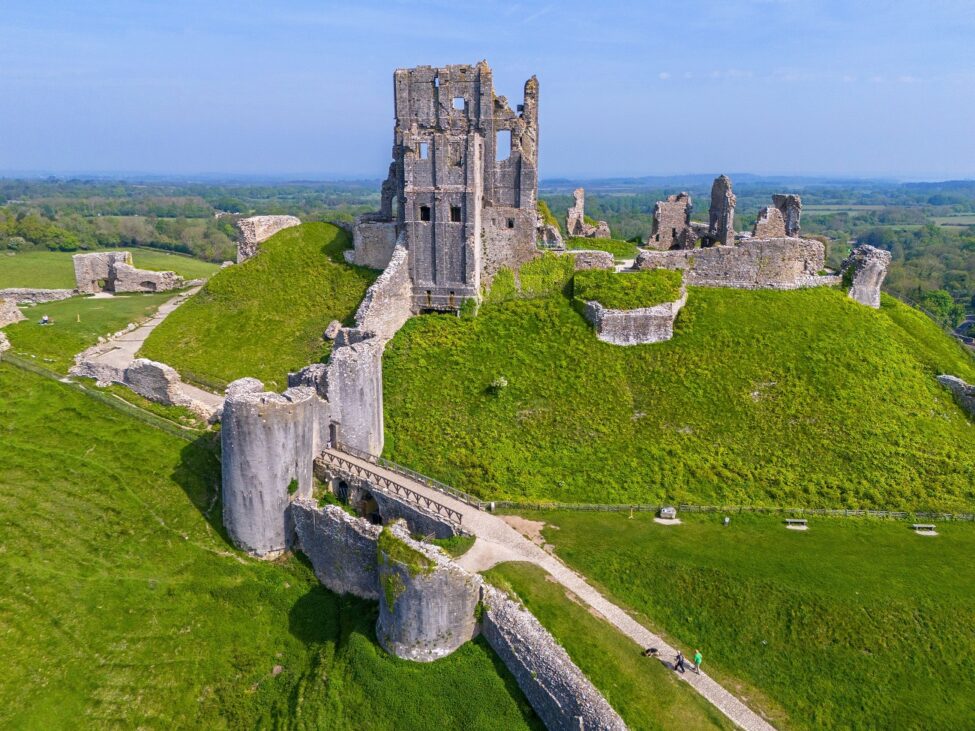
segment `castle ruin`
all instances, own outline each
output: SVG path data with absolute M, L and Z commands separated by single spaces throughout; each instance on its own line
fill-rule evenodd
M 538 83 L 534 76 L 525 83 L 523 102 L 513 111 L 505 98 L 495 95 L 491 69 L 484 60 L 475 65 L 424 66 L 397 70 L 394 75 L 395 126 L 392 163 L 383 186 L 380 211 L 359 218 L 354 235 L 354 263 L 381 268 L 387 264 L 397 243 L 408 249 L 414 311 L 459 309 L 466 299 L 478 300 L 495 273 L 503 267 L 516 267 L 536 256 L 537 221 Z

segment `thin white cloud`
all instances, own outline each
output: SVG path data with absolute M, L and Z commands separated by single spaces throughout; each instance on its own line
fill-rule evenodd
M 658 78 L 661 80 L 667 80 L 671 78 L 671 74 L 669 72 L 663 71 L 658 74 Z

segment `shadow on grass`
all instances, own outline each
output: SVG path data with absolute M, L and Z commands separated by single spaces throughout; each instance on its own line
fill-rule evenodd
M 183 490 L 193 505 L 210 525 L 228 545 L 232 545 L 222 521 L 220 446 L 220 432 L 202 433 L 180 451 L 180 462 L 174 468 L 171 477 Z

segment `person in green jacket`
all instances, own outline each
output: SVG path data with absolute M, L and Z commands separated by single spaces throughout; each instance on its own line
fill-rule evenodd
M 694 669 L 697 674 L 701 673 L 700 672 L 700 666 L 703 659 L 702 653 L 696 648 L 693 660 L 694 660 Z

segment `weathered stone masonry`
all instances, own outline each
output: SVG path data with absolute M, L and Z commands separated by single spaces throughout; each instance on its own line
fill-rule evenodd
M 160 292 L 181 288 L 185 283 L 183 278 L 172 272 L 161 272 L 137 269 L 132 264 L 131 254 L 125 250 L 117 252 L 98 252 L 74 255 L 73 260 L 77 289 L 80 294 L 94 294 L 102 291 L 119 293 L 130 292 Z

